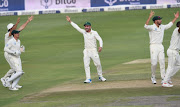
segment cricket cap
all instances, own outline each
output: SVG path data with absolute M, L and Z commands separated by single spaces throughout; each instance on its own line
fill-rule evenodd
M 7 26 L 7 28 L 8 30 L 12 28 L 14 25 L 13 23 L 9 23 Z
M 161 20 L 163 18 L 159 16 L 154 16 L 152 20 L 154 21 L 157 20 Z
M 89 22 L 85 22 L 84 26 L 88 25 L 91 26 L 91 23 Z
M 13 36 L 13 34 L 17 34 L 21 31 L 15 30 L 14 29 L 11 33 Z

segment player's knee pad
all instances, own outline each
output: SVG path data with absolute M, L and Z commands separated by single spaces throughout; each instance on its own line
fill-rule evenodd
M 10 82 L 14 80 L 20 76 L 21 76 L 25 73 L 22 71 L 18 72 L 17 72 L 11 76 L 8 80 Z
M 160 59 L 159 62 L 161 64 L 165 64 L 165 59 Z
M 9 78 L 10 77 L 16 72 L 12 69 L 10 69 L 7 73 L 6 76 L 7 74 Z
M 8 74 L 12 75 L 14 72 L 14 70 L 13 69 L 9 69 Z
M 84 67 L 86 68 L 90 66 L 90 63 L 84 63 Z
M 85 69 L 91 67 L 88 65 L 84 65 Z
M 102 64 L 95 64 L 95 65 L 97 68 L 102 66 L 100 65 Z
M 157 64 L 157 60 L 151 60 L 151 64 L 152 66 L 156 66 Z
M 94 64 L 96 67 L 100 67 L 101 65 L 102 64 L 98 61 L 94 62 Z
M 160 59 L 159 61 L 160 65 L 160 68 L 165 68 L 165 60 L 164 59 Z

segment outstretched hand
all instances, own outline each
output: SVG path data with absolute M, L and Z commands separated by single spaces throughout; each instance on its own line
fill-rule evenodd
M 28 22 L 32 21 L 34 17 L 35 16 L 30 16 L 32 17 L 28 17 Z
M 155 13 L 155 12 L 151 10 L 149 17 L 152 17 Z
M 155 12 L 151 10 L 151 11 L 147 20 L 145 24 L 148 25 L 151 18 L 155 13 Z
M 71 20 L 69 16 L 66 16 L 66 20 L 69 22 L 71 22 Z
M 173 24 L 178 18 L 179 16 L 179 11 L 175 12 L 177 13 L 174 13 L 174 19 L 172 21 Z
M 175 18 L 178 18 L 179 16 L 179 11 L 177 11 L 176 14 L 174 13 Z
M 16 23 L 18 24 L 20 22 L 20 18 L 19 16 Z
M 26 27 L 29 22 L 33 20 L 34 16 L 28 17 L 28 19 L 23 25 L 22 24 L 18 30 L 21 31 Z

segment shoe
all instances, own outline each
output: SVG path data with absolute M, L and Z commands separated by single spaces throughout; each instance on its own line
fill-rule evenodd
M 168 83 L 164 83 L 163 82 L 162 87 L 172 87 L 174 86 Z
M 23 87 L 17 84 L 16 87 L 16 88 L 20 89 L 18 88 L 22 88 Z
M 174 83 L 170 80 L 167 82 L 170 84 Z
M 92 80 L 91 79 L 87 79 L 83 82 L 86 83 L 92 83 Z
M 99 80 L 105 82 L 107 80 L 103 77 L 99 77 Z
M 15 91 L 19 90 L 19 89 L 15 87 L 16 88 L 9 87 L 9 90 Z
M 152 83 L 155 84 L 156 84 L 156 79 L 152 77 L 151 76 Z
M 6 83 L 4 78 L 1 78 L 2 85 L 5 87 L 6 87 Z

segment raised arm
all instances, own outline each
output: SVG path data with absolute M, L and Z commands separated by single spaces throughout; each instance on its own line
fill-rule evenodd
M 174 16 L 175 16 L 173 20 L 172 21 L 173 24 L 178 18 L 179 16 L 179 11 L 177 11 L 176 14 L 174 12 Z
M 151 10 L 151 11 L 147 20 L 145 24 L 148 25 L 149 25 L 149 22 L 152 17 L 155 13 L 155 12 Z
M 16 29 L 18 24 L 19 24 L 20 20 L 20 17 L 18 18 L 16 23 L 13 27 L 9 32 L 9 36 L 11 36 L 11 32 Z
M 66 20 L 69 22 L 70 22 L 71 25 L 77 30 L 81 33 L 82 33 L 86 30 L 80 28 L 78 25 L 71 21 L 70 17 L 68 16 L 66 16 Z
M 165 25 L 163 26 L 165 26 L 165 30 L 166 30 L 172 27 L 174 22 L 176 21 L 179 16 L 179 12 L 177 11 L 176 15 L 174 12 L 174 16 L 175 16 L 173 20 L 167 24 Z
M 18 30 L 18 31 L 22 31 L 27 25 L 28 23 L 32 21 L 34 16 L 30 16 L 32 17 L 29 17 L 27 21 L 21 26 L 20 27 Z
M 98 33 L 95 35 L 96 38 L 99 42 L 99 46 L 100 46 L 98 50 L 98 52 L 101 52 L 103 47 L 103 41 L 101 37 L 100 37 Z
M 155 13 L 153 13 L 155 12 L 151 10 L 151 11 L 147 20 L 144 26 L 144 28 L 150 31 L 154 29 L 153 28 L 152 25 L 148 25 L 150 20 Z
M 173 22 L 169 22 L 168 24 L 164 25 L 165 26 L 165 30 L 166 30 L 172 27 L 173 26 Z

